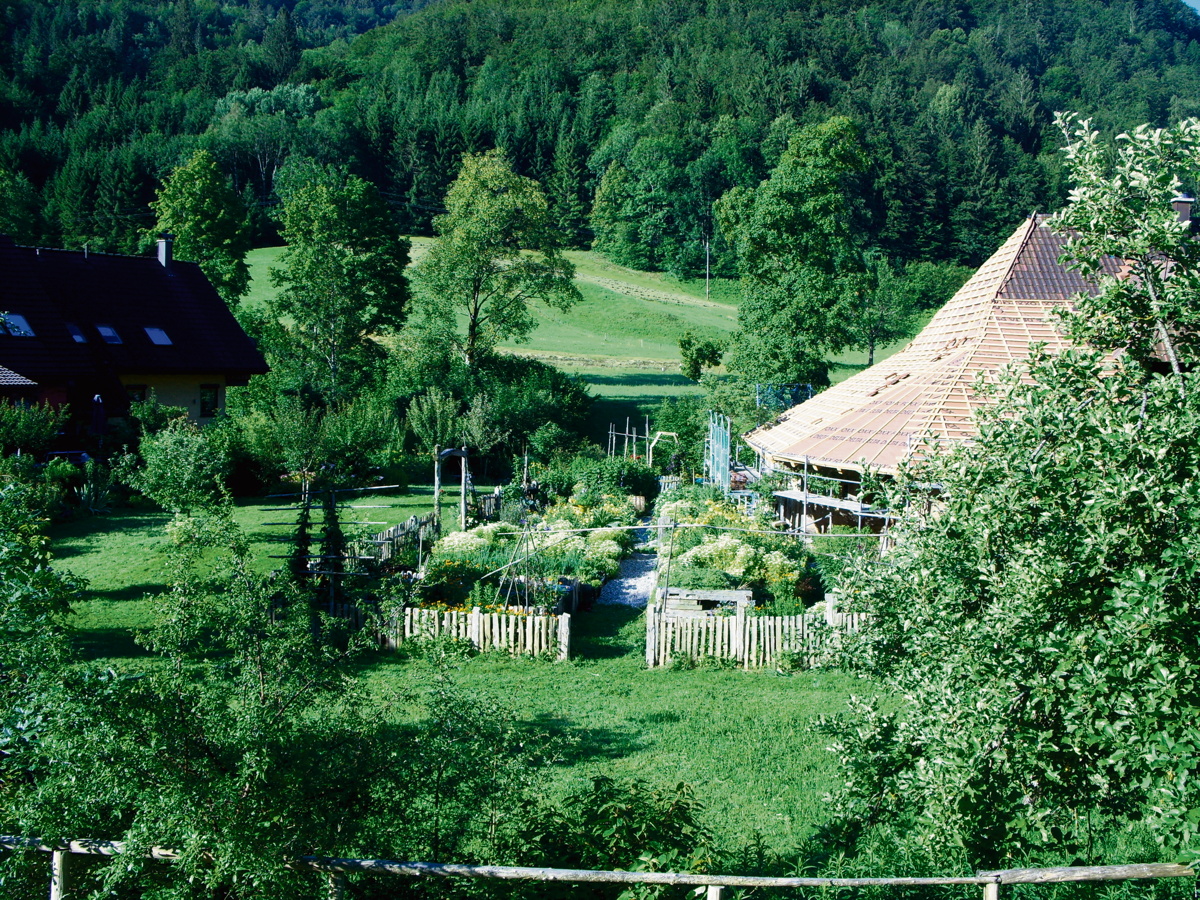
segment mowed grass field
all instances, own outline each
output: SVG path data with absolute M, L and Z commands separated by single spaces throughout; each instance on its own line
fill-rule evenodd
M 771 672 L 705 669 L 648 671 L 644 667 L 645 620 L 641 610 L 603 605 L 577 615 L 572 623 L 573 660 L 561 664 L 487 654 L 458 662 L 448 676 L 470 692 L 495 696 L 531 735 L 547 735 L 561 742 L 563 761 L 551 770 L 547 791 L 554 798 L 583 786 L 597 774 L 624 780 L 640 778 L 665 788 L 688 782 L 705 807 L 705 820 L 727 850 L 750 844 L 756 831 L 774 851 L 786 854 L 828 817 L 824 797 L 836 786 L 836 758 L 827 748 L 829 738 L 815 729 L 817 717 L 845 712 L 847 695 L 870 693 L 871 685 L 832 670 L 815 670 L 784 676 Z M 420 660 L 399 663 L 382 655 L 363 667 L 363 676 L 380 697 L 409 696 L 427 690 L 433 678 L 447 673 Z
M 566 312 L 538 305 L 538 327 L 526 342 L 504 345 L 505 352 L 536 357 L 582 378 L 596 398 L 589 435 L 603 444 L 610 422 L 623 428 L 627 417 L 642 422 L 664 399 L 702 392 L 700 387 L 680 374 L 678 340 L 686 330 L 707 337 L 731 336 L 737 327 L 738 285 L 730 279 L 711 279 L 707 293 L 704 279 L 683 280 L 666 273 L 647 273 L 618 265 L 591 251 L 568 251 L 566 255 L 574 265 L 582 301 Z M 269 267 L 278 265 L 282 247 L 255 249 L 248 257 L 252 278 L 250 292 L 243 302 L 262 305 L 273 290 L 268 277 Z M 834 384 L 866 368 L 866 351 L 848 351 L 835 357 L 831 377 Z M 412 239 L 412 261 L 419 261 L 428 249 L 430 238 L 416 237 Z M 907 344 L 908 339 L 877 349 L 876 360 L 881 361 Z

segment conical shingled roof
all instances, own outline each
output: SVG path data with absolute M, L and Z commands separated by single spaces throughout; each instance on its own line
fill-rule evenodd
M 974 434 L 972 414 L 982 401 L 974 395 L 973 386 L 980 373 L 990 373 L 1027 357 L 1031 343 L 1044 343 L 1052 350 L 1062 349 L 1068 343 L 1055 328 L 1050 314 L 1068 303 L 1073 295 L 1091 288 L 1078 274 L 1058 264 L 1066 239 L 1050 230 L 1043 215 L 1027 219 L 903 350 L 786 412 L 775 424 L 751 431 L 746 440 L 769 460 L 861 471 L 865 466 L 892 475 L 900 462 L 926 434 L 937 440 L 961 440 Z M 1119 262 L 1110 259 L 1104 269 L 1115 275 Z

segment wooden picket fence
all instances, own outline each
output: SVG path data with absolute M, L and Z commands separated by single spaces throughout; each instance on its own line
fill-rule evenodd
M 422 517 L 414 516 L 375 535 L 373 539 L 357 541 L 351 544 L 349 552 L 356 556 L 372 556 L 380 562 L 385 562 L 397 556 L 406 549 L 417 547 L 427 552 L 440 535 L 440 523 L 433 512 Z
M 479 651 L 505 651 L 511 654 L 537 656 L 550 654 L 560 661 L 570 658 L 571 615 L 565 612 L 560 615 L 493 612 L 483 612 L 478 606 L 470 610 L 438 610 L 407 607 L 383 639 L 384 646 L 393 649 L 405 640 L 445 637 L 470 641 Z
M 650 668 L 670 665 L 679 656 L 693 661 L 706 658 L 734 660 L 738 666 L 747 669 L 779 666 L 783 661 L 809 668 L 825 664 L 837 638 L 842 634 L 857 632 L 868 618 L 864 613 L 805 614 L 786 616 L 748 616 L 744 607 L 739 607 L 734 615 L 672 615 L 659 604 L 649 604 L 647 611 L 646 663 Z

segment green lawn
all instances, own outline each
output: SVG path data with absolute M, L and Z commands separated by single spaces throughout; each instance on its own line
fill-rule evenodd
M 74 624 L 78 646 L 86 658 L 119 660 L 144 654 L 134 641 L 134 632 L 150 624 L 151 604 L 147 596 L 165 590 L 168 560 L 165 530 L 169 515 L 149 509 L 119 509 L 105 515 L 82 518 L 55 526 L 50 537 L 58 566 L 86 579 L 88 588 L 75 606 Z M 286 505 L 287 499 L 257 498 L 238 500 L 234 518 L 250 539 L 252 555 L 260 571 L 267 572 L 284 562 L 270 556 L 284 553 L 286 544 L 271 539 L 288 535 L 289 527 L 278 523 L 295 521 L 292 512 L 273 508 Z M 432 509 L 432 486 L 412 486 L 407 493 L 370 492 L 348 502 L 350 506 L 381 506 L 385 508 L 349 510 L 345 522 L 382 523 L 358 525 L 358 533 L 377 533 L 414 515 L 423 515 Z
M 271 284 L 269 277 L 270 267 L 279 265 L 279 259 L 285 247 L 280 246 L 253 250 L 247 255 L 246 259 L 250 272 L 251 280 L 248 293 L 243 297 L 241 302 L 255 308 L 264 307 L 268 299 L 277 291 Z
M 835 777 L 834 757 L 824 749 L 828 739 L 810 730 L 815 716 L 843 711 L 847 694 L 865 689 L 863 683 L 834 672 L 816 671 L 792 675 L 732 670 L 645 671 L 643 612 L 621 607 L 600 607 L 574 616 L 573 659 L 564 664 L 488 654 L 459 662 L 451 676 L 468 690 L 496 695 L 530 734 L 548 734 L 561 741 L 563 760 L 548 773 L 547 791 L 552 798 L 587 783 L 593 775 L 644 779 L 664 787 L 688 781 L 706 807 L 707 821 L 728 848 L 749 842 L 757 830 L 772 849 L 786 853 L 824 817 L 822 798 Z M 146 665 L 150 659 L 134 641 L 134 632 L 149 625 L 152 608 L 145 596 L 163 590 L 167 563 L 163 513 L 127 510 L 57 526 L 52 538 L 59 565 L 87 578 L 89 585 L 76 605 L 77 643 L 86 660 L 128 669 Z M 428 662 L 380 652 L 361 665 L 361 677 L 382 703 L 426 689 L 435 673 Z M 236 519 L 257 542 L 252 546 L 264 570 L 279 562 L 266 557 L 278 547 L 261 539 L 287 529 L 265 524 L 282 518 L 259 501 L 238 503 Z M 392 509 L 363 511 L 380 520 L 396 521 L 429 508 L 429 488 L 417 488 L 407 495 L 386 498 Z
M 689 782 L 707 809 L 707 820 L 728 850 L 749 842 L 756 830 L 775 851 L 786 852 L 827 817 L 822 799 L 836 777 L 835 757 L 825 749 L 829 739 L 811 730 L 815 717 L 843 712 L 848 694 L 869 689 L 863 682 L 832 671 L 813 671 L 786 676 L 770 673 L 707 669 L 646 671 L 643 664 L 645 623 L 642 611 L 618 607 L 598 607 L 573 617 L 573 660 L 556 664 L 489 654 L 460 662 L 451 677 L 465 688 L 494 695 L 529 729 L 564 739 L 565 761 L 553 771 L 549 792 L 554 796 L 580 786 L 595 774 L 624 779 L 641 778 L 663 786 Z M 382 695 L 422 690 L 434 674 L 428 663 L 381 657 L 365 668 L 365 677 Z

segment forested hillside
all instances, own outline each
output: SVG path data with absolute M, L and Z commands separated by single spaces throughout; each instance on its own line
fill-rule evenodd
M 27 0 L 4 6 L 0 50 L 0 179 L 6 189 L 0 229 L 45 244 L 133 250 L 154 220 L 147 207 L 160 180 L 198 145 L 209 148 L 254 208 L 259 243 L 271 240 L 275 180 L 298 156 L 344 164 L 378 186 L 410 233 L 427 233 L 462 153 L 503 146 L 520 172 L 543 182 L 568 242 L 597 248 L 624 265 L 692 274 L 702 271 L 709 240 L 718 272 L 734 272 L 734 258 L 713 223 L 712 203 L 733 186 L 754 186 L 769 174 L 797 127 L 845 114 L 861 129 L 870 165 L 853 186 L 863 228 L 890 257 L 978 263 L 1029 210 L 1057 206 L 1064 192 L 1050 115 L 1061 108 L 1090 114 L 1106 130 L 1200 113 L 1200 17 L 1178 0 L 1032 0 L 1018 4 L 991 0 L 825 0 L 646 0 L 475 0 L 334 3 L 324 0 L 294 3 L 97 0 L 70 5 Z

